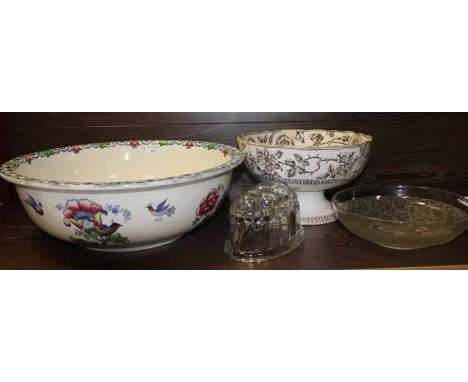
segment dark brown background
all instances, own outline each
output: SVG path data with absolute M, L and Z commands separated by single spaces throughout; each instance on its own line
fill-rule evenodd
M 373 135 L 374 140 L 368 165 L 364 173 L 355 183 L 366 184 L 384 182 L 396 182 L 441 188 L 468 195 L 468 115 L 461 113 L 12 113 L 6 116 L 10 140 L 10 152 L 12 156 L 53 147 L 108 140 L 177 138 L 205 140 L 234 145 L 236 136 L 242 132 L 286 128 L 316 128 L 353 130 Z M 247 265 L 233 263 L 222 254 L 221 247 L 227 230 L 226 205 L 210 223 L 191 233 L 172 245 L 136 254 L 94 254 L 48 237 L 33 226 L 16 202 L 0 208 L 0 268 L 248 268 Z M 322 226 L 307 227 L 303 247 L 298 251 L 280 259 L 252 267 L 257 268 L 358 268 L 468 264 L 468 238 L 466 233 L 453 242 L 443 246 L 418 251 L 402 252 L 382 248 L 351 235 L 338 222 Z M 253 183 L 242 167 L 235 174 L 230 194 L 235 197 L 243 187 Z

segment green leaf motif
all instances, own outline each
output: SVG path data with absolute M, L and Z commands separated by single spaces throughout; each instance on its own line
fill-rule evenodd
M 210 150 L 216 149 L 217 147 L 217 145 L 212 143 L 211 143 L 207 145 L 207 149 Z
M 158 142 L 160 146 L 165 146 L 170 145 L 170 141 L 168 140 L 159 140 Z
M 110 235 L 107 239 L 107 242 L 118 243 L 127 243 L 130 241 L 125 237 L 123 236 L 119 233 L 118 233 Z
M 95 231 L 91 231 L 89 234 L 85 235 L 86 240 L 87 239 L 91 239 L 98 240 L 100 239 L 100 237 L 99 233 Z
M 110 146 L 110 142 L 100 142 L 99 144 L 98 142 L 98 147 L 102 149 L 106 148 Z
M 45 150 L 44 153 L 46 157 L 50 157 L 50 156 L 54 155 L 54 151 L 51 149 L 47 149 L 49 150 Z
M 41 182 L 41 180 L 36 178 L 31 178 L 27 177 L 26 180 L 29 182 L 34 183 Z
M 73 237 L 69 237 L 75 242 L 79 242 L 79 244 L 84 245 L 99 246 L 103 246 L 108 243 L 123 244 L 128 244 L 129 242 L 128 238 L 118 233 L 113 234 L 104 239 L 100 234 L 94 231 L 88 233 L 82 232 L 75 232 L 75 235 L 83 238 L 81 239 Z
M 79 239 L 81 238 L 76 238 L 72 236 L 70 236 L 70 240 L 76 244 L 78 245 L 85 246 L 89 246 L 90 244 L 87 240 Z M 96 247 L 98 247 L 98 245 L 93 245 Z M 93 246 L 92 244 L 91 246 Z

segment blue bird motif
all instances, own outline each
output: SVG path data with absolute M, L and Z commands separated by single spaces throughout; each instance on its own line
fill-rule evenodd
M 154 220 L 158 221 L 162 220 L 163 216 L 171 217 L 175 212 L 175 206 L 170 206 L 170 204 L 166 204 L 167 200 L 167 197 L 166 199 L 158 204 L 157 204 L 155 208 L 152 203 L 146 206 L 146 207 L 151 214 L 157 218 Z
M 26 203 L 33 208 L 36 213 L 42 216 L 44 213 L 41 202 L 36 202 L 36 200 L 29 194 L 26 195 L 29 196 L 25 200 Z

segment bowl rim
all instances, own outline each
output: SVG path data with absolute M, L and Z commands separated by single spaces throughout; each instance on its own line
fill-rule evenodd
M 373 188 L 381 188 L 416 189 L 425 191 L 438 192 L 442 192 L 451 195 L 458 200 L 462 200 L 466 202 L 468 208 L 468 196 L 464 196 L 453 192 L 441 189 L 434 188 L 422 186 L 407 185 L 401 184 L 397 185 L 389 184 L 382 184 L 380 185 L 364 185 L 349 187 L 339 191 L 333 195 L 331 202 L 334 210 L 339 212 L 343 212 L 349 215 L 363 217 L 369 220 L 375 221 L 384 222 L 395 224 L 409 224 L 408 222 L 386 219 L 368 217 L 358 213 L 346 211 L 341 208 L 336 202 L 336 198 L 339 194 L 352 191 L 353 190 L 359 190 Z M 468 220 L 468 212 L 466 216 L 456 219 L 452 220 L 449 224 L 457 223 L 463 221 Z M 426 225 L 435 226 L 446 225 L 446 222 L 442 223 L 423 223 Z
M 72 145 L 39 151 L 22 155 L 9 160 L 0 166 L 0 177 L 13 184 L 38 189 L 65 190 L 77 190 L 98 191 L 152 188 L 173 185 L 180 185 L 214 177 L 230 171 L 242 164 L 246 154 L 241 150 L 225 144 L 193 140 L 179 140 L 159 139 L 157 140 L 135 140 L 102 142 Z M 200 147 L 209 150 L 218 150 L 227 155 L 231 155 L 231 159 L 223 164 L 193 173 L 155 179 L 109 182 L 82 182 L 60 181 L 32 178 L 17 174 L 16 171 L 20 165 L 29 164 L 34 160 L 40 158 L 48 158 L 54 155 L 67 152 L 77 154 L 82 150 L 111 148 L 120 146 L 134 148 L 141 146 L 155 146 L 159 147 L 175 145 L 189 147 Z
M 283 149 L 304 150 L 308 150 L 312 149 L 317 150 L 339 150 L 343 148 L 352 148 L 365 146 L 370 145 L 373 140 L 372 136 L 367 134 L 362 133 L 348 130 L 328 129 L 278 129 L 276 130 L 270 130 L 256 131 L 244 133 L 238 136 L 237 139 L 238 144 L 243 143 L 241 144 L 269 148 L 279 148 Z M 327 131 L 343 133 L 347 133 L 364 137 L 367 140 L 364 142 L 359 144 L 347 145 L 342 145 L 334 147 L 307 145 L 299 147 L 293 146 L 278 145 L 274 145 L 263 143 L 258 143 L 249 141 L 245 138 L 250 135 L 258 135 L 268 133 L 276 133 L 284 131 L 291 131 L 296 132 L 301 131 L 305 132 L 318 131 Z

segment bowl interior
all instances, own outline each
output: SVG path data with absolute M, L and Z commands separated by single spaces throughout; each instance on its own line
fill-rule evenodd
M 360 146 L 370 143 L 373 140 L 371 136 L 359 133 L 348 131 L 314 129 L 312 130 L 281 130 L 257 132 L 245 134 L 238 138 L 240 144 L 245 144 L 252 143 L 256 145 L 272 147 L 293 147 L 300 148 L 319 147 L 332 148 Z
M 156 143 L 144 143 L 138 141 L 134 142 L 115 142 L 107 144 L 98 144 L 68 147 L 60 149 L 48 150 L 44 152 L 33 154 L 32 160 L 26 156 L 21 158 L 20 165 L 15 168 L 15 173 L 21 176 L 42 180 L 62 182 L 123 182 L 161 179 L 204 171 L 228 163 L 232 158 L 230 152 L 210 145 L 198 146 L 191 143 L 183 142 L 179 144 L 163 145 Z

